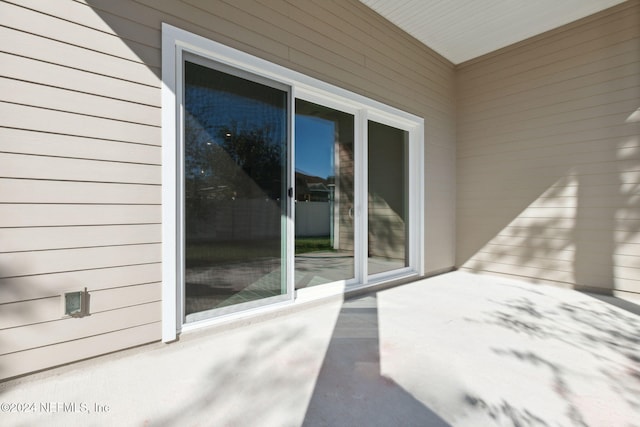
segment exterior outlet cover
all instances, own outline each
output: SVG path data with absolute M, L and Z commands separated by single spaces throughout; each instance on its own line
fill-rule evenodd
M 80 291 L 68 291 L 63 293 L 62 298 L 62 303 L 63 317 L 82 317 L 85 313 L 85 296 L 86 290 Z

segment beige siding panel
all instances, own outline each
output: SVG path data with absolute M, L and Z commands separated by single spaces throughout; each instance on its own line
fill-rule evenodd
M 147 165 L 78 159 L 73 159 L 43 156 L 0 153 L 0 175 L 4 178 L 24 178 L 50 180 L 107 182 L 120 182 L 142 184 L 160 184 L 161 176 L 160 166 L 154 165 Z
M 18 55 L 68 67 L 108 76 L 159 88 L 161 83 L 159 69 L 150 68 L 144 64 L 130 61 L 79 47 L 66 44 L 58 41 L 5 27 L 0 27 L 0 38 L 3 42 L 3 52 Z
M 12 303 L 36 299 L 58 297 L 63 292 L 70 289 L 82 289 L 87 288 L 89 292 L 141 285 L 151 283 L 160 282 L 162 278 L 161 263 L 147 263 L 149 264 L 132 265 L 58 273 L 52 273 L 32 276 L 5 278 L 0 280 L 0 304 Z M 126 302 L 122 302 L 122 306 L 127 306 Z
M 586 99 L 582 104 L 583 108 L 572 109 L 568 111 L 564 109 L 565 105 L 557 105 L 549 106 L 550 115 L 539 116 L 534 112 L 530 112 L 530 117 L 526 121 L 521 115 L 509 122 L 504 121 L 512 118 L 507 115 L 502 119 L 488 122 L 486 127 L 477 128 L 471 132 L 483 136 L 501 136 L 505 137 L 512 136 L 518 137 L 525 131 L 532 129 L 536 130 L 542 127 L 547 127 L 553 130 L 567 130 L 566 125 L 574 121 L 577 127 L 588 126 L 587 119 L 605 117 L 614 125 L 624 124 L 627 117 L 636 109 L 632 106 L 637 105 L 636 94 L 640 94 L 640 87 L 633 87 L 625 91 L 619 91 L 627 99 L 617 100 L 610 100 L 606 99 L 604 103 L 594 105 L 590 103 L 596 99 Z M 461 133 L 461 138 L 467 138 L 468 132 Z M 612 97 L 617 95 L 613 92 Z
M 153 302 L 146 304 L 98 313 L 80 318 L 67 318 L 54 321 L 1 330 L 0 331 L 0 340 L 3 344 L 1 352 L 4 354 L 22 351 L 30 349 L 83 338 L 87 336 L 103 334 L 132 327 L 160 321 L 160 302 Z
M 340 86 L 349 88 L 365 95 L 373 97 L 412 112 L 421 111 L 425 107 L 405 102 L 405 100 L 414 98 L 415 102 L 424 102 L 427 97 L 417 97 L 415 93 L 415 85 L 408 81 L 407 74 L 418 68 L 413 64 L 409 67 L 404 67 L 404 77 L 399 80 L 373 78 L 369 75 L 375 75 L 379 73 L 376 69 L 367 69 L 347 58 L 336 54 L 322 46 L 311 45 L 306 42 L 301 44 L 296 42 L 300 39 L 296 34 L 284 32 L 272 24 L 268 24 L 264 31 L 268 31 L 268 37 L 291 45 L 286 57 L 295 64 L 295 68 L 327 81 L 327 76 L 334 76 L 338 75 L 338 79 L 330 78 L 329 81 Z M 257 19 L 264 24 L 259 18 L 250 17 L 248 13 L 241 13 L 230 18 L 245 30 L 251 26 L 246 21 Z M 383 97 L 380 96 L 379 92 L 390 86 L 397 86 L 396 91 L 389 90 L 390 94 Z M 162 2 L 159 7 L 163 9 L 166 7 L 173 11 L 173 5 L 168 2 Z M 218 10 L 217 5 L 202 4 L 208 8 Z M 372 93 L 367 90 L 368 87 L 376 87 L 376 92 Z M 188 15 L 189 8 L 182 11 L 181 16 Z M 406 85 L 406 90 L 399 91 L 401 85 Z M 200 17 L 189 17 L 197 22 Z M 245 31 L 239 31 L 238 34 L 243 35 Z M 402 99 L 403 103 L 398 103 L 397 99 Z M 286 65 L 290 65 L 286 62 L 278 61 Z M 212 14 L 212 19 L 217 19 Z M 394 62 L 389 59 L 388 63 Z
M 555 164 L 572 157 L 566 152 L 573 146 L 579 144 L 580 134 L 590 134 L 585 130 L 577 134 L 561 134 L 554 136 L 510 141 L 506 138 L 498 144 L 485 145 L 485 150 L 479 150 L 481 145 L 459 153 L 460 163 L 466 165 L 475 164 L 474 168 L 479 171 L 496 166 L 509 166 L 499 161 L 492 161 L 491 156 L 498 156 L 512 159 L 535 168 L 542 168 L 550 166 L 544 164 L 544 160 L 551 160 L 555 157 Z M 576 149 L 575 155 L 588 164 L 588 159 L 601 154 L 601 160 L 610 162 L 619 159 L 623 162 L 632 160 L 638 147 L 626 145 L 635 144 L 639 137 L 633 136 L 629 137 L 622 137 L 604 138 L 596 140 L 583 140 L 583 146 Z M 621 176 L 625 171 L 621 164 L 602 173 L 620 172 Z M 553 150 L 553 141 L 557 141 L 558 154 L 554 156 L 549 152 Z M 564 173 L 575 173 L 575 169 L 565 169 Z M 536 144 L 539 140 L 540 155 L 536 151 Z M 600 133 L 601 129 L 594 129 L 592 133 Z M 596 149 L 591 148 L 600 143 L 600 148 Z M 516 169 L 511 167 L 504 170 L 512 171 Z M 634 126 L 628 126 L 630 132 Z
M 640 273 L 640 269 L 633 267 L 627 267 L 620 265 L 616 264 L 615 270 L 614 274 L 616 279 L 621 279 L 630 285 L 627 289 L 629 291 L 640 292 L 640 282 L 637 281 L 637 278 Z
M 416 75 L 411 75 L 409 81 L 407 78 L 407 71 L 398 69 L 388 62 L 380 62 L 374 59 L 366 58 L 366 65 L 368 69 L 380 75 L 381 77 L 397 84 L 401 82 L 407 91 L 407 96 L 415 100 L 416 103 L 422 103 L 425 107 L 429 109 L 431 114 L 436 112 L 439 120 L 451 120 L 450 112 L 454 105 L 450 101 L 450 92 L 445 91 L 441 92 L 435 91 L 433 87 L 425 85 L 425 76 L 418 73 L 422 70 L 418 69 Z M 415 96 L 417 86 L 423 87 L 423 91 L 420 92 L 421 97 Z
M 305 72 L 311 74 L 312 72 L 337 76 L 339 81 L 334 83 L 340 86 L 349 88 L 361 94 L 392 105 L 395 107 L 411 112 L 419 111 L 423 105 L 417 105 L 416 102 L 421 102 L 417 98 L 415 93 L 404 87 L 397 86 L 390 81 L 387 81 L 376 88 L 375 92 L 369 89 L 368 81 L 363 82 L 363 76 L 369 80 L 373 79 L 372 74 L 376 73 L 370 70 L 353 70 L 337 67 L 333 64 L 328 63 L 324 58 L 308 54 L 308 53 L 291 49 L 290 56 L 292 61 L 302 67 Z
M 565 138 L 562 144 L 532 144 L 520 146 L 511 143 L 507 149 L 495 150 L 489 154 L 490 148 L 478 151 L 480 154 L 475 155 L 472 151 L 460 155 L 461 164 L 471 160 L 475 165 L 482 164 L 487 165 L 510 161 L 527 159 L 531 162 L 552 157 L 579 155 L 587 155 L 593 153 L 605 154 L 614 152 L 617 159 L 621 159 L 633 157 L 640 146 L 640 136 L 635 134 L 632 126 L 627 126 L 628 132 L 623 132 L 629 134 L 622 137 L 595 139 L 586 140 L 582 139 L 573 140 L 572 136 Z M 613 141 L 615 148 L 609 147 Z
M 243 11 L 233 8 L 232 13 L 224 13 L 223 9 L 228 7 L 218 3 L 204 2 L 197 0 L 189 0 L 190 4 L 201 7 L 210 12 L 223 13 L 245 27 L 255 30 L 264 26 L 264 32 L 277 40 L 286 40 L 290 48 L 304 52 L 315 51 L 317 56 L 341 68 L 348 69 L 365 65 L 364 48 L 358 49 L 358 44 L 353 42 L 353 37 L 336 37 L 341 31 L 327 31 L 327 23 L 333 23 L 336 15 L 312 3 L 305 5 L 304 11 L 292 5 L 287 8 L 288 15 L 274 12 L 272 4 L 267 7 L 255 4 Z M 391 73 L 400 74 L 400 80 L 414 88 L 416 84 L 423 84 L 423 78 L 419 73 L 420 67 L 415 70 L 396 65 L 403 62 L 380 59 L 377 64 L 368 65 L 373 59 L 366 57 L 367 67 L 373 70 L 379 70 L 383 67 L 390 69 L 396 68 Z M 330 59 L 336 55 L 355 62 L 355 64 L 344 63 L 338 59 Z M 324 29 L 320 31 L 309 31 L 313 26 L 318 27 L 320 23 Z M 411 61 L 415 61 L 420 54 L 416 54 Z
M 3 378 L 7 378 L 92 357 L 159 340 L 161 335 L 161 325 L 159 321 L 148 324 L 132 327 L 100 335 L 96 335 L 76 340 L 33 349 L 28 351 L 8 354 L 0 357 Z
M 171 23 L 179 19 L 170 14 L 163 13 L 156 9 L 146 6 L 139 0 L 72 0 L 92 10 L 95 14 L 99 16 L 111 30 L 116 31 L 120 25 L 112 25 L 110 18 L 113 16 L 127 21 L 127 26 L 130 27 L 124 34 L 136 28 L 143 27 L 155 29 L 160 33 L 160 29 L 162 21 Z M 158 39 L 158 46 L 160 43 L 160 39 Z
M 415 62 L 418 68 L 424 69 L 426 73 L 442 78 L 441 82 L 445 87 L 449 86 L 450 76 L 447 70 L 451 69 L 452 65 L 450 62 L 409 35 L 401 31 L 397 27 L 363 4 L 355 1 L 351 2 L 339 2 L 335 5 L 330 6 L 333 13 L 344 22 L 343 28 L 355 27 L 359 30 L 360 38 L 366 41 L 369 50 L 376 50 L 384 56 L 400 63 Z
M 525 104 L 511 104 L 491 110 L 483 110 L 482 114 L 467 114 L 467 126 L 471 129 L 478 127 L 488 127 L 493 123 L 498 123 L 509 117 L 514 122 L 524 120 L 529 118 L 551 116 L 561 112 L 573 109 L 582 109 L 590 105 L 603 105 L 634 98 L 638 96 L 640 81 L 636 75 L 630 74 L 619 79 L 613 80 L 607 80 L 591 86 L 585 86 L 579 89 L 569 91 L 562 94 L 556 93 L 553 97 L 554 103 L 550 102 L 550 94 L 542 98 L 531 99 Z M 632 68 L 638 68 L 639 64 L 635 63 Z
M 597 174 L 622 170 L 640 170 L 637 159 L 631 158 L 617 157 L 611 153 L 616 154 L 616 150 L 601 151 L 581 153 L 576 153 L 575 156 L 565 155 L 561 149 L 557 156 L 527 158 L 525 153 L 516 152 L 512 154 L 511 159 L 501 160 L 508 163 L 500 169 L 507 173 L 516 174 L 524 167 L 532 171 L 559 170 L 563 170 L 570 158 L 573 164 L 574 171 L 579 171 L 580 175 L 589 174 Z M 491 174 L 491 168 L 492 164 L 484 159 L 467 159 L 460 165 L 466 168 L 464 175 L 472 176 L 487 173 Z
M 518 236 L 509 236 L 498 234 L 492 238 L 490 244 L 483 246 L 482 251 L 491 255 L 485 255 L 485 259 L 490 258 L 498 262 L 504 262 L 505 257 L 510 257 L 514 256 L 526 259 L 536 254 L 546 254 L 545 259 L 555 259 L 555 252 L 569 249 L 580 252 L 577 256 L 594 255 L 587 258 L 592 258 L 594 264 L 605 264 L 610 263 L 611 255 L 608 250 L 611 246 L 615 245 L 616 254 L 627 257 L 634 257 L 640 249 L 640 243 L 630 243 L 626 241 L 615 242 L 613 237 L 616 233 L 611 230 L 586 230 L 582 229 L 577 232 L 573 230 L 563 230 L 553 237 L 543 237 L 536 233 L 531 233 Z M 600 241 L 601 248 L 590 248 L 589 243 L 594 240 Z M 476 237 L 471 233 L 469 233 L 469 241 Z M 476 251 L 474 258 L 480 253 Z M 543 258 L 540 255 L 535 258 Z
M 574 247 L 570 247 L 562 249 L 551 250 L 537 252 L 524 257 L 516 251 L 510 252 L 501 256 L 499 261 L 506 264 L 519 265 L 526 259 L 550 263 L 559 267 L 558 269 L 564 271 L 571 271 L 573 267 L 573 263 L 576 255 Z M 510 251 L 510 247 L 505 245 L 501 247 L 492 244 L 487 246 L 487 249 L 477 252 L 472 259 L 476 261 L 491 262 L 496 260 L 495 255 L 496 251 Z M 630 269 L 636 269 L 640 268 L 640 260 L 632 256 L 617 255 L 616 260 L 616 266 Z M 591 257 L 595 260 L 595 264 L 606 264 L 605 260 L 608 253 L 606 249 L 594 248 L 589 248 Z
M 470 105 L 477 104 L 488 99 L 497 99 L 503 96 L 514 95 L 525 90 L 530 90 L 554 83 L 592 74 L 605 69 L 636 62 L 638 58 L 635 39 L 631 38 L 620 42 L 610 48 L 600 50 L 587 57 L 570 57 L 542 69 L 535 69 L 527 78 L 527 73 L 518 74 L 500 83 L 495 82 L 482 84 L 482 90 L 473 91 L 460 89 Z
M 156 107 L 160 107 L 160 93 L 157 88 L 149 86 L 59 65 L 5 53 L 0 52 L 0 76 L 55 87 L 127 101 Z
M 503 113 L 521 112 L 529 109 L 568 101 L 583 98 L 601 93 L 607 93 L 609 84 L 613 86 L 618 85 L 618 90 L 614 87 L 611 91 L 619 90 L 625 88 L 624 83 L 617 81 L 626 78 L 637 85 L 637 80 L 633 81 L 640 59 L 640 53 L 620 55 L 602 62 L 597 62 L 592 65 L 589 70 L 581 75 L 572 74 L 571 69 L 562 73 L 555 74 L 550 78 L 538 80 L 535 87 L 524 89 L 516 86 L 514 90 L 506 91 L 498 91 L 475 98 L 476 103 L 460 103 L 459 114 L 472 124 L 474 120 L 491 119 L 497 118 Z
M 583 130 L 585 129 L 576 130 L 566 133 L 560 133 L 553 135 L 540 136 L 518 140 L 512 140 L 505 142 L 490 140 L 484 144 L 478 144 L 476 140 L 472 139 L 461 139 L 458 151 L 461 158 L 469 156 L 489 156 L 507 151 L 516 151 L 534 149 L 537 147 L 558 147 L 567 144 L 571 144 L 583 142 L 589 144 L 595 141 L 600 141 L 609 140 L 615 143 L 617 147 L 622 147 L 634 144 L 637 139 L 640 128 L 640 124 L 628 123 L 621 125 L 619 120 L 614 120 L 614 125 L 610 126 L 604 126 Z
M 515 95 L 519 92 L 536 88 L 542 88 L 547 85 L 590 75 L 604 70 L 638 61 L 638 54 L 635 48 L 637 35 L 632 35 L 630 30 L 625 33 L 621 33 L 620 38 L 615 45 L 590 52 L 584 56 L 565 55 L 560 57 L 557 62 L 553 62 L 543 67 L 535 67 L 531 70 L 526 70 L 519 74 L 514 74 L 509 77 L 505 77 L 501 83 L 495 80 L 480 83 L 482 87 L 466 90 L 460 87 L 466 101 L 471 105 L 490 99 L 498 99 L 502 96 Z
M 640 284 L 637 280 L 633 279 L 627 279 L 617 278 L 615 282 L 614 294 L 617 296 L 620 294 L 628 293 L 634 295 L 636 299 L 636 301 L 640 301 Z
M 390 66 L 399 65 L 399 69 L 409 61 L 420 65 L 415 70 L 425 69 L 434 65 L 422 55 L 427 49 L 421 45 L 408 46 L 407 40 L 397 44 L 399 49 L 372 49 L 379 44 L 369 42 L 377 34 L 370 31 L 371 25 L 367 23 L 367 30 L 362 30 L 361 26 L 356 25 L 356 20 L 365 21 L 370 19 L 373 12 L 367 8 L 357 9 L 357 15 L 352 15 L 354 8 L 350 8 L 339 10 L 333 5 L 311 2 L 299 3 L 276 2 L 268 1 L 261 1 L 270 8 L 278 9 L 282 15 L 287 15 L 290 19 L 285 22 L 295 22 L 294 32 L 303 37 L 313 41 L 315 34 L 322 34 L 334 41 L 366 55 L 367 59 L 375 58 L 379 61 L 388 61 Z M 444 82 L 451 76 L 442 67 L 438 76 Z M 388 42 L 390 38 L 388 31 L 378 31 L 386 36 L 382 41 Z M 404 56 L 399 51 L 411 51 L 411 53 Z M 346 15 L 340 12 L 346 11 Z M 301 26 L 297 23 L 305 23 Z M 389 58 L 394 58 L 390 62 Z
M 583 55 L 584 51 L 576 50 L 576 47 L 588 51 L 590 47 L 598 47 L 598 42 L 608 45 L 613 44 L 610 40 L 605 42 L 603 38 L 612 36 L 621 30 L 630 29 L 638 30 L 637 26 L 640 19 L 640 13 L 635 6 L 630 5 L 612 8 L 599 14 L 597 18 L 591 21 L 589 17 L 580 21 L 568 25 L 487 55 L 483 58 L 470 61 L 461 67 L 459 75 L 472 85 L 476 85 L 480 83 L 477 79 L 483 78 L 490 80 L 502 77 L 498 73 L 504 73 L 510 75 L 523 71 L 530 71 L 531 67 L 527 68 L 526 64 L 533 64 L 534 67 L 542 63 L 556 60 L 561 57 Z M 483 61 L 483 66 L 479 68 L 473 68 L 473 62 Z M 512 67 L 512 71 L 505 70 Z
M 38 299 L 5 304 L 0 305 L 0 330 L 28 325 L 56 320 L 62 318 L 61 309 L 61 299 L 59 296 L 48 298 Z
M 0 152 L 5 152 L 19 154 L 26 154 L 84 159 L 101 160 L 132 163 L 143 163 L 153 165 L 161 165 L 161 148 L 156 145 L 146 145 L 94 139 L 90 138 L 31 131 L 27 130 L 6 128 L 0 128 Z
M 153 126 L 160 126 L 160 112 L 159 108 L 84 93 L 5 78 L 0 77 L 0 100 L 7 102 L 69 112 L 79 114 L 137 123 Z
M 0 102 L 0 127 L 7 127 L 95 138 L 135 143 L 160 145 L 160 128 L 151 126 L 144 126 L 137 124 L 89 116 L 8 103 Z
M 105 33 L 116 35 L 125 40 L 138 42 L 140 44 L 158 48 L 160 47 L 160 33 L 157 29 L 140 25 L 133 25 L 131 20 L 123 18 L 110 14 L 106 18 L 101 17 L 105 12 L 98 13 L 91 7 L 85 3 L 73 0 L 59 0 L 55 2 L 43 2 L 39 0 L 11 0 L 7 2 L 37 11 Z
M 581 218 L 581 226 L 587 230 L 599 230 L 606 229 L 612 231 L 629 231 L 634 224 L 635 219 L 626 219 L 616 218 L 616 221 L 609 228 L 605 228 L 605 226 L 599 218 Z M 538 218 L 532 218 L 524 215 L 520 215 L 507 226 L 501 230 L 500 234 L 517 233 L 528 233 L 531 227 L 536 227 Z M 491 217 L 487 215 L 481 217 L 467 214 L 464 220 L 470 224 L 470 229 L 465 236 L 473 235 L 473 230 L 481 230 L 491 224 Z M 545 230 L 545 233 L 557 230 L 572 230 L 576 224 L 576 218 L 554 218 L 553 225 L 548 226 Z M 464 209 L 461 209 L 460 215 L 464 215 Z
M 59 227 L 15 228 L 0 228 L 0 252 L 35 251 L 57 249 L 67 249 L 89 247 L 126 245 L 134 244 L 157 243 L 161 242 L 161 227 L 157 224 L 146 224 L 142 225 L 94 226 Z
M 305 51 L 314 50 L 324 51 L 329 56 L 341 57 L 356 65 L 364 65 L 364 55 L 352 47 L 339 43 L 322 33 L 309 31 L 307 27 L 286 16 L 277 12 L 272 8 L 253 1 L 249 8 L 240 4 L 238 8 L 232 3 L 214 0 L 183 0 L 184 2 L 211 14 L 218 14 L 235 23 L 243 29 L 257 32 L 261 34 L 266 34 L 274 40 L 286 41 L 289 47 Z M 318 20 L 323 21 L 324 16 L 315 16 Z
M 66 204 L 154 204 L 159 205 L 161 201 L 161 187 L 156 185 L 115 184 L 103 183 L 79 182 L 9 179 L 0 178 L 0 200 L 4 203 L 43 203 Z
M 455 205 L 455 180 L 448 177 L 447 171 L 456 169 L 455 149 L 444 145 L 436 145 L 432 143 L 425 147 L 425 177 L 424 186 L 427 197 L 424 215 L 425 233 L 425 242 L 435 242 L 431 245 L 427 245 L 425 256 L 425 267 L 427 271 L 436 271 L 442 269 L 446 264 L 447 259 L 455 259 L 455 243 L 446 237 L 455 234 L 455 213 L 451 214 L 450 207 Z
M 515 208 L 520 208 L 526 205 L 526 209 L 561 208 L 574 208 L 579 205 L 582 208 L 606 208 L 619 201 L 623 195 L 618 193 L 611 193 L 599 196 L 595 199 L 582 200 L 582 195 L 562 197 L 541 197 L 532 202 L 528 198 L 515 196 L 507 200 L 500 198 L 494 198 L 491 206 L 498 209 Z M 458 205 L 460 210 L 464 210 L 477 205 L 479 199 L 466 199 Z M 522 211 L 521 216 L 526 215 L 526 211 Z M 588 194 L 592 195 L 590 190 Z
M 480 110 L 476 109 L 471 103 L 465 103 L 465 108 L 459 110 L 459 114 L 465 117 L 465 124 L 470 125 L 477 121 L 499 117 L 503 114 L 517 113 L 551 104 L 550 99 L 558 103 L 606 93 L 625 88 L 630 81 L 632 86 L 638 83 L 636 72 L 639 61 L 629 61 L 628 55 L 620 55 L 615 58 L 623 58 L 622 65 L 614 65 L 607 61 L 606 68 L 583 76 L 569 76 L 565 79 L 544 85 L 536 88 L 535 94 L 525 91 L 503 96 L 496 99 L 480 98 L 484 107 Z
M 189 17 L 184 20 L 201 27 L 195 32 L 200 33 L 204 31 L 206 36 L 218 41 L 232 40 L 234 47 L 241 49 L 246 46 L 251 46 L 254 53 L 265 58 L 264 53 L 268 53 L 271 57 L 287 58 L 288 47 L 284 44 L 274 40 L 270 34 L 257 32 L 248 27 L 243 28 L 222 14 L 209 14 L 200 9 L 184 3 L 171 0 L 137 0 L 139 4 L 144 4 L 162 13 L 158 15 L 163 18 L 166 14 L 178 17 Z M 99 3 L 100 7 L 110 10 L 110 6 Z M 129 6 L 124 2 L 126 11 Z
M 635 111 L 638 100 L 635 95 L 640 92 L 640 87 L 631 87 L 626 91 L 620 91 L 620 96 L 625 98 L 621 100 L 615 100 L 594 106 L 589 103 L 592 99 L 585 100 L 582 108 L 564 109 L 560 106 L 549 106 L 550 111 L 557 111 L 556 113 L 539 117 L 532 113 L 527 121 L 520 115 L 517 121 L 510 121 L 508 115 L 502 119 L 490 122 L 481 128 L 477 127 L 470 132 L 478 137 L 507 138 L 521 139 L 532 131 L 537 134 L 540 128 L 545 127 L 545 134 L 564 134 L 599 126 L 601 122 L 591 120 L 595 118 L 603 118 L 602 126 L 628 125 L 624 122 L 631 113 Z M 460 138 L 468 139 L 469 132 L 461 133 Z M 636 127 L 632 123 L 627 127 Z
M 3 304 L 0 310 L 0 330 L 4 329 L 60 320 L 63 316 L 61 310 L 61 296 Z M 161 282 L 152 283 L 97 291 L 89 291 L 89 311 L 91 315 L 103 312 L 115 310 L 128 306 L 140 305 L 160 301 L 161 297 Z
M 136 224 L 161 224 L 161 207 L 157 205 L 113 205 L 43 204 L 0 204 L 0 218 L 2 218 L 1 227 L 49 227 L 72 226 L 117 225 Z
M 493 262 L 486 264 L 479 262 L 471 263 L 463 268 L 475 271 L 481 271 L 496 274 L 518 276 L 529 280 L 534 279 L 534 281 L 552 281 L 565 283 L 566 285 L 575 286 L 575 277 L 573 272 L 560 271 L 553 269 L 548 269 L 537 266 L 533 267 L 524 266 L 521 264 L 516 266 L 512 265 Z M 632 292 L 636 293 L 640 292 L 639 282 L 634 279 L 629 279 L 624 277 L 598 276 L 593 275 L 579 284 L 578 288 L 585 287 L 591 288 L 594 290 L 605 290 L 612 291 L 621 289 L 625 292 Z M 636 277 L 638 273 L 637 268 L 635 272 L 629 273 Z M 538 265 L 546 265 L 543 263 L 538 263 Z
M 640 211 L 636 211 L 632 209 L 626 210 L 622 208 L 600 207 L 580 207 L 580 211 L 581 219 L 591 219 L 605 221 L 612 219 L 617 220 L 640 220 Z M 525 205 L 522 210 L 517 210 L 517 216 L 510 220 L 522 218 L 537 218 L 541 219 L 550 218 L 554 221 L 567 218 L 574 218 L 576 214 L 576 207 L 570 207 L 530 208 L 525 209 Z M 484 217 L 488 218 L 493 216 L 497 218 L 501 217 L 500 213 L 495 214 L 498 210 L 491 207 L 485 203 L 476 205 L 473 209 L 467 208 L 460 212 L 459 216 L 465 220 L 471 218 L 475 215 L 480 214 Z M 606 227 L 604 229 L 613 229 Z
M 160 244 L 143 244 L 139 245 L 54 250 L 34 252 L 0 253 L 0 277 L 5 278 L 9 277 L 44 274 L 49 273 L 130 265 L 161 262 L 161 251 Z
M 117 36 L 99 31 L 71 22 L 8 3 L 0 2 L 0 16 L 3 16 L 3 22 L 5 26 L 18 30 L 49 38 L 71 45 L 76 46 L 132 61 L 143 63 L 149 66 L 159 68 L 161 62 L 159 49 L 145 46 L 133 41 L 125 42 Z
M 126 306 L 132 306 L 146 304 L 154 302 L 159 302 L 161 299 L 161 282 L 160 282 L 111 289 L 107 289 L 90 292 L 90 309 L 91 313 L 99 313 L 109 311 Z
M 497 132 L 492 136 L 489 129 L 479 132 L 473 148 L 481 149 L 483 145 L 522 143 L 528 142 L 532 145 L 534 140 L 539 139 L 554 139 L 559 142 L 568 140 L 572 141 L 583 135 L 592 137 L 599 133 L 606 135 L 610 128 L 618 127 L 620 131 L 627 133 L 638 127 L 636 123 L 625 123 L 625 120 L 632 111 L 627 110 L 627 112 L 619 112 L 615 114 L 607 115 L 596 117 L 592 116 L 581 120 L 576 120 L 567 124 L 559 123 L 553 124 L 540 128 L 534 128 L 523 123 L 521 131 L 512 129 L 507 132 Z M 465 136 L 463 148 L 469 150 L 468 146 L 473 137 Z M 631 100 L 617 110 L 621 110 L 633 104 Z
M 562 282 L 569 285 L 575 283 L 575 276 L 570 272 L 565 272 L 554 270 L 549 270 L 539 266 L 531 267 L 524 265 L 515 266 L 493 262 L 489 264 L 477 263 L 471 262 L 464 266 L 465 269 L 470 269 L 475 272 L 478 271 L 501 274 L 519 276 L 526 279 L 533 278 L 535 280 Z
M 554 270 L 559 272 L 570 273 L 573 271 L 573 259 L 567 260 L 560 260 L 556 258 L 534 257 L 524 257 L 516 255 L 504 255 L 499 258 L 499 263 L 511 266 L 518 266 L 527 265 L 528 262 L 538 265 L 543 265 L 546 270 Z M 479 252 L 466 264 L 470 266 L 481 265 L 485 263 L 489 264 L 496 261 L 494 253 Z
M 574 286 L 634 292 L 640 289 L 640 175 L 640 125 L 627 120 L 640 104 L 640 3 L 634 2 L 631 8 L 626 5 L 613 14 L 609 11 L 588 19 L 588 24 L 574 24 L 545 36 L 461 66 L 459 72 L 457 210 L 458 225 L 457 254 L 459 266 L 474 270 L 525 277 L 531 280 L 563 282 Z
M 640 292 L 637 293 L 621 291 L 614 291 L 613 296 L 614 296 L 628 302 L 631 302 L 636 304 L 640 303 Z

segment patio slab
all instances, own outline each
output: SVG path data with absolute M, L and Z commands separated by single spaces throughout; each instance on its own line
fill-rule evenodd
M 628 303 L 625 310 L 609 303 L 615 300 L 599 299 L 575 291 L 494 277 L 455 272 L 419 281 L 345 301 L 330 301 L 301 310 L 284 311 L 270 319 L 222 331 L 218 328 L 183 334 L 180 341 L 169 345 L 157 343 L 52 370 L 0 384 L 1 424 L 11 426 L 54 425 L 174 426 L 470 426 L 575 426 L 640 427 L 640 307 Z

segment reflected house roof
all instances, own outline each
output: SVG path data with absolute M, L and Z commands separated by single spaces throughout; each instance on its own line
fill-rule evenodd
M 333 182 L 333 176 L 327 179 L 316 176 L 308 175 L 302 172 L 296 171 L 295 176 L 295 186 L 296 200 L 303 201 L 327 201 L 331 191 L 330 187 Z

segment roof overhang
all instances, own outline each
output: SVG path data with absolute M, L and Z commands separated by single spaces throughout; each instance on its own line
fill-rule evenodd
M 359 0 L 363 3 L 453 63 L 458 64 L 537 35 L 598 12 L 625 1 L 626 0 Z

